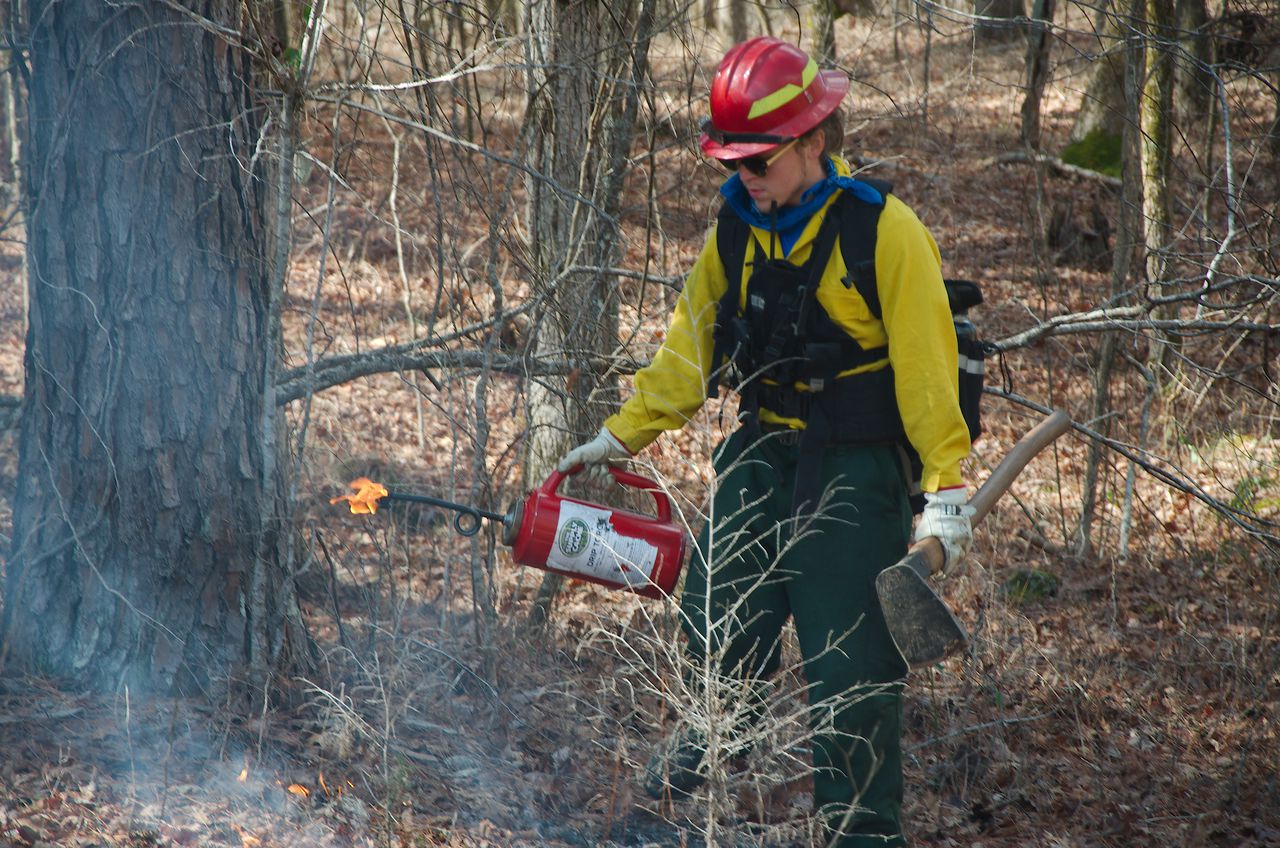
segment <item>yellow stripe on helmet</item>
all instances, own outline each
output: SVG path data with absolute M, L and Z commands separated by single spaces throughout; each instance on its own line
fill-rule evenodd
M 811 84 L 818 72 L 818 66 L 811 57 L 802 74 L 802 84 L 798 86 L 793 83 L 787 83 L 771 93 L 754 101 L 749 111 L 748 119 L 753 119 L 782 107 L 798 96 Z

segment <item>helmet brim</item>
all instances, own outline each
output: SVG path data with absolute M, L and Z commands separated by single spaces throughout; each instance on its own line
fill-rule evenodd
M 779 144 L 741 143 L 720 144 L 714 141 L 704 131 L 699 138 L 699 144 L 704 155 L 713 158 L 723 160 L 735 160 L 761 154 L 777 148 Z

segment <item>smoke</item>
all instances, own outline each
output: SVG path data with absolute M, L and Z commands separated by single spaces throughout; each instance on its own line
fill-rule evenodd
M 301 763 L 289 721 L 254 728 L 206 706 L 177 700 L 139 700 L 124 694 L 108 701 L 64 695 L 38 681 L 0 680 L 5 707 L 0 725 L 0 746 L 7 752 L 0 780 L 0 841 L 19 846 L 97 844 L 158 845 L 229 845 L 244 848 L 280 844 L 301 846 L 374 845 L 371 808 L 354 783 L 340 773 L 323 774 Z

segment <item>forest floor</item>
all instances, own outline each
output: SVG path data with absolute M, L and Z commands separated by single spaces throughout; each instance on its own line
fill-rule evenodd
M 809 781 L 802 773 L 775 776 L 796 740 L 725 763 L 708 795 L 677 803 L 651 803 L 639 789 L 639 770 L 682 705 L 663 703 L 657 691 L 679 660 L 675 606 L 575 582 L 566 586 L 542 632 L 527 624 L 541 572 L 515 566 L 489 533 L 461 539 L 438 510 L 388 507 L 374 516 L 353 516 L 327 502 L 358 475 L 465 502 L 471 497 L 466 417 L 454 414 L 474 383 L 447 378 L 440 396 L 415 376 L 384 374 L 316 395 L 308 409 L 309 439 L 299 464 L 303 602 L 316 643 L 314 673 L 285 683 L 279 707 L 254 715 L 233 704 L 66 693 L 51 681 L 0 677 L 0 846 L 549 846 L 808 845 Z M 1089 441 L 1072 433 L 1034 462 L 980 530 L 968 570 L 939 588 L 972 634 L 968 652 L 910 676 L 905 707 L 906 827 L 919 846 L 1280 846 L 1280 687 L 1276 559 L 1190 495 L 1138 473 L 1130 525 L 1123 518 L 1127 463 L 1110 454 L 1102 467 L 1093 552 L 1081 555 L 1073 542 Z M 1106 299 L 1110 258 L 1079 253 L 1055 263 L 1036 255 L 1035 221 L 1056 202 L 1084 222 L 1114 215 L 1120 201 L 1104 184 L 992 161 L 1018 149 L 1021 45 L 982 51 L 955 42 L 935 47 L 928 117 L 910 109 L 887 119 L 851 121 L 853 144 L 921 215 L 942 248 L 948 274 L 980 281 L 987 299 L 975 316 L 987 337 L 1004 338 L 1048 316 L 1090 308 Z M 1214 497 L 1240 499 L 1274 519 L 1278 485 L 1269 433 L 1238 396 L 1198 393 L 1190 388 L 1161 397 L 1158 428 L 1169 458 Z M 406 339 L 393 247 L 366 229 L 323 279 L 321 326 L 331 353 Z M 1096 336 L 1044 340 L 992 364 L 993 382 L 1087 422 Z M 706 223 L 717 178 L 685 146 L 655 163 L 656 203 L 667 206 L 659 273 L 678 274 L 696 255 Z M 661 475 L 695 508 L 707 493 L 709 447 L 724 431 L 714 404 L 691 426 L 646 451 L 640 470 Z M 502 509 L 522 491 L 516 450 L 523 424 L 511 411 L 528 386 L 502 377 L 493 395 L 486 508 Z M 1039 414 L 991 396 L 984 406 L 986 430 L 966 468 L 976 486 Z M 0 395 L 21 392 L 21 287 L 0 287 Z M 290 346 L 298 365 L 319 266 L 320 240 L 303 238 L 291 282 Z M 850 30 L 851 62 L 884 69 L 865 76 L 869 88 L 916 90 L 912 64 Z M 1062 147 L 1080 84 L 1063 72 L 1045 102 L 1046 147 Z M 0 533 L 9 534 L 18 428 L 0 426 Z M 1136 433 L 1141 393 L 1135 378 L 1122 378 L 1114 405 L 1118 433 Z M 664 309 L 629 315 L 640 356 L 661 336 Z M 473 564 L 494 581 L 494 622 L 475 614 Z M 309 209 L 324 201 L 325 180 L 317 173 L 304 188 Z M 646 244 L 634 230 L 625 266 L 641 266 Z M 1277 196 L 1275 178 L 1255 173 L 1256 193 Z M 370 139 L 369 168 L 388 161 L 387 148 Z M 784 684 L 801 687 L 791 641 Z M 403 227 L 426 230 L 431 220 L 406 211 Z M 1232 357 L 1270 356 L 1246 342 Z

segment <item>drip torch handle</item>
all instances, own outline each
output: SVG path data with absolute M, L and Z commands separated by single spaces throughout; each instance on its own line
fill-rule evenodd
M 669 497 L 656 482 L 642 476 L 611 465 L 606 465 L 608 470 L 619 484 L 651 493 L 655 500 L 658 519 L 662 522 L 670 523 L 672 511 Z M 542 491 L 549 494 L 556 494 L 560 484 L 566 478 L 582 471 L 586 467 L 580 463 L 564 473 L 554 469 L 541 486 Z

